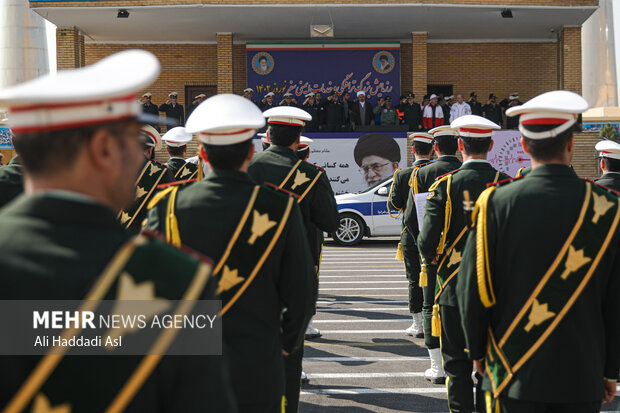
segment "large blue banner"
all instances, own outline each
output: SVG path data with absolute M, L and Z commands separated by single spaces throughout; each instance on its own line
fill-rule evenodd
M 268 91 L 275 93 L 274 103 L 278 104 L 285 93 L 292 93 L 301 105 L 309 92 L 328 94 L 334 90 L 341 94 L 349 91 L 352 100 L 357 92 L 363 90 L 374 105 L 376 98 L 390 96 L 397 102 L 400 94 L 400 46 L 398 42 L 392 43 L 317 43 L 299 44 L 267 43 L 248 43 L 246 47 L 247 59 L 247 85 L 256 91 L 256 98 L 259 102 Z

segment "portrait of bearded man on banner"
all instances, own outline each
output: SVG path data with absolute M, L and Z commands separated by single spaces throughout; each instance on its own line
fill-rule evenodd
M 370 133 L 359 138 L 354 150 L 354 157 L 355 161 L 360 168 L 360 171 L 369 187 L 375 185 L 388 178 L 392 177 L 398 166 L 401 159 L 401 153 L 400 148 L 396 141 L 388 135 L 383 133 Z

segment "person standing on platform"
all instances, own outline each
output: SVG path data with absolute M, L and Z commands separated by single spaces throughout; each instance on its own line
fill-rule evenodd
M 411 191 L 410 185 L 413 173 L 417 174 L 420 168 L 430 164 L 433 151 L 433 136 L 423 132 L 416 132 L 409 135 L 413 142 L 413 152 L 415 160 L 411 167 L 395 171 L 387 203 L 388 214 L 392 216 L 391 209 L 399 210 L 403 215 L 401 237 L 396 257 L 397 260 L 404 261 L 407 279 L 409 283 L 409 310 L 412 315 L 412 325 L 405 330 L 406 334 L 418 338 L 424 338 L 422 311 L 423 299 L 422 289 L 419 284 L 420 266 L 420 258 L 416 243 L 416 238 L 419 232 L 418 228 L 408 228 L 405 222 L 405 212 L 408 207 L 415 208 L 415 204 L 407 205 L 408 196 Z
M 435 128 L 444 125 L 444 116 L 442 107 L 437 103 L 438 99 L 437 95 L 433 94 L 430 97 L 430 103 L 424 108 L 423 115 L 423 127 L 427 130 Z
M 469 104 L 464 102 L 463 94 L 457 94 L 457 102 L 452 105 L 450 113 L 450 122 L 452 122 L 461 116 L 470 115 L 473 113 Z
M 307 162 L 299 160 L 296 154 L 300 141 L 301 132 L 305 122 L 310 120 L 310 114 L 298 108 L 278 107 L 263 113 L 269 124 L 268 133 L 271 144 L 270 148 L 254 156 L 248 170 L 250 177 L 257 183 L 270 182 L 278 184 L 281 189 L 292 192 L 298 196 L 297 201 L 300 207 L 305 226 L 308 245 L 317 241 L 309 225 L 313 225 L 320 231 L 331 233 L 338 229 L 339 219 L 335 198 L 326 173 L 321 169 Z M 287 412 L 296 413 L 298 410 L 303 352 L 303 346 L 286 360 Z M 313 256 L 315 275 L 311 293 L 316 297 L 318 286 L 317 274 L 320 256 Z M 314 300 L 308 309 L 309 315 L 313 313 L 316 303 Z
M 297 106 L 293 99 L 293 94 L 291 93 L 285 93 L 282 100 L 279 104 L 279 106 Z
M 478 100 L 477 99 L 477 93 L 475 92 L 471 92 L 469 98 L 467 102 L 470 105 L 472 114 L 473 115 L 479 116 L 483 116 L 482 106 Z
M 260 110 L 266 110 L 276 106 L 274 103 L 274 98 L 275 94 L 272 92 L 268 92 L 261 101 L 259 105 Z
M 375 124 L 374 120 L 373 109 L 372 105 L 366 99 L 366 93 L 363 91 L 357 91 L 357 101 L 353 104 L 351 120 L 352 120 L 352 126 L 354 129 L 358 126 L 369 126 Z
M 344 107 L 341 101 L 339 100 L 337 91 L 333 91 L 327 99 L 325 103 L 326 123 L 326 132 L 342 132 L 343 127 L 344 123 Z
M 486 159 L 493 145 L 492 134 L 501 127 L 486 119 L 473 115 L 467 115 L 459 118 L 449 126 L 453 129 L 458 129 L 459 146 L 464 162 L 459 169 L 438 178 L 429 189 L 423 225 L 418 238 L 418 245 L 420 252 L 426 263 L 437 265 L 436 285 L 432 318 L 432 335 L 440 337 L 441 351 L 444 369 L 447 374 L 448 403 L 451 411 L 457 413 L 474 411 L 472 364 L 465 351 L 466 347 L 456 300 L 456 278 L 458 267 L 468 225 L 467 216 L 471 212 L 464 209 L 463 202 L 473 202 L 489 183 L 509 178 L 508 176 L 494 169 Z
M 408 125 L 408 131 L 418 131 L 422 130 L 423 125 L 422 116 L 422 112 L 419 104 L 414 100 L 416 96 L 412 93 L 408 93 L 406 103 L 401 104 L 400 110 L 404 115 L 404 123 Z
M 484 117 L 494 123 L 501 126 L 503 125 L 502 112 L 502 106 L 497 103 L 497 98 L 495 94 L 491 93 L 489 96 L 489 99 L 486 104 L 481 108 L 484 113 Z
M 200 182 L 175 184 L 165 188 L 152 203 L 147 226 L 167 235 L 167 242 L 181 242 L 215 259 L 214 277 L 218 282 L 217 294 L 222 301 L 224 351 L 230 362 L 230 373 L 240 413 L 282 413 L 285 402 L 284 362 L 298 351 L 316 294 L 310 287 L 316 285 L 316 277 L 299 208 L 295 197 L 270 185 L 257 185 L 246 173 L 254 152 L 252 138 L 265 121 L 259 109 L 248 100 L 237 95 L 221 94 L 208 99 L 194 111 L 187 124 L 187 132 L 197 134 L 202 143 L 201 157 L 211 165 L 211 172 Z M 283 107 L 276 110 L 291 110 L 296 108 Z
M 434 150 L 437 160 L 418 170 L 412 175 L 410 189 L 407 198 L 406 209 L 404 215 L 404 223 L 407 229 L 415 229 L 416 239 L 419 232 L 419 226 L 414 195 L 426 193 L 434 182 L 436 178 L 461 167 L 461 162 L 455 155 L 458 149 L 457 132 L 448 125 L 444 125 L 430 130 L 434 139 Z M 421 266 L 425 270 L 426 278 L 421 284 L 423 295 L 423 319 L 425 344 L 428 350 L 431 364 L 430 368 L 425 371 L 425 379 L 435 384 L 443 384 L 445 380 L 445 373 L 443 369 L 439 342 L 439 338 L 432 336 L 431 331 L 432 310 L 434 304 L 436 272 L 437 266 L 431 262 L 425 262 L 420 256 Z M 417 247 L 417 238 L 415 242 Z
M 153 119 L 159 119 L 159 113 L 158 106 L 152 103 L 152 93 L 148 92 L 142 95 L 142 108 L 143 112 L 148 114 L 153 115 Z M 160 125 L 155 121 L 149 124 L 153 127 L 160 133 Z
M 603 174 L 596 182 L 601 185 L 611 189 L 620 193 L 620 144 L 614 141 L 606 140 L 596 143 L 595 150 L 599 152 L 599 166 L 603 172 Z
M 159 111 L 166 113 L 166 118 L 170 124 L 177 126 L 183 126 L 185 121 L 184 110 L 183 106 L 178 103 L 178 94 L 175 92 L 171 92 L 168 96 L 169 99 L 163 104 L 159 106 Z
M 390 96 L 385 97 L 385 103 L 381 106 L 377 106 L 374 110 L 374 114 L 379 114 L 381 119 L 380 124 L 383 126 L 394 126 L 399 124 L 399 120 L 398 115 L 396 109 L 391 106 L 392 100 Z
M 478 199 L 461 264 L 457 284 L 458 302 L 468 355 L 479 373 L 484 375 L 483 388 L 487 393 L 487 409 L 505 413 L 538 412 L 587 413 L 601 411 L 601 401 L 610 402 L 615 395 L 620 364 L 620 261 L 619 201 L 616 194 L 592 182 L 580 179 L 569 166 L 575 149 L 574 133 L 578 114 L 588 110 L 588 103 L 580 96 L 570 91 L 551 91 L 538 96 L 519 106 L 508 109 L 507 117 L 520 115 L 521 144 L 532 160 L 532 171 L 524 177 L 489 187 Z
M 187 180 L 196 178 L 198 174 L 198 165 L 186 161 L 185 157 L 187 152 L 187 144 L 191 142 L 193 136 L 187 132 L 184 127 L 175 127 L 169 131 L 162 137 L 162 141 L 166 141 L 166 145 L 170 158 L 166 164 L 166 165 L 170 170 L 174 181 Z
M 315 93 L 311 92 L 305 95 L 305 99 L 302 105 L 302 109 L 307 112 L 312 116 L 312 120 L 307 122 L 304 128 L 305 132 L 318 132 L 318 125 L 317 121 L 318 117 L 318 109 L 315 103 Z
M 174 300 L 215 300 L 215 283 L 210 276 L 212 263 L 195 255 L 188 255 L 150 235 L 133 236 L 122 228 L 115 217 L 117 211 L 132 201 L 135 195 L 135 181 L 144 158 L 138 138 L 139 125 L 156 121 L 157 117 L 143 117 L 134 93 L 157 79 L 160 65 L 155 56 L 143 50 L 128 50 L 107 57 L 90 66 L 41 77 L 0 91 L 0 105 L 19 115 L 11 118 L 15 145 L 25 172 L 26 193 L 0 211 L 0 269 L 0 300 L 37 300 L 41 311 L 54 300 L 82 300 L 95 306 L 99 300 L 140 299 L 143 309 L 156 300 L 174 306 Z M 54 352 L 62 348 L 57 347 L 45 356 L 0 356 L 0 407 L 4 411 L 121 412 L 202 411 L 207 406 L 212 411 L 237 412 L 223 356 L 119 356 L 110 351 L 108 355 L 74 355 Z M 134 334 L 123 334 L 122 345 L 131 347 Z M 157 334 L 150 346 L 159 344 L 163 335 Z M 164 345 L 157 354 L 165 353 L 168 347 Z M 67 112 L 66 106 L 81 109 Z

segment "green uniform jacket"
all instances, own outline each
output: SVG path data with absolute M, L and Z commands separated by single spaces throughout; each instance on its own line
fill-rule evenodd
M 419 193 L 427 192 L 430 187 L 434 182 L 437 177 L 453 171 L 460 167 L 461 163 L 456 156 L 446 155 L 440 157 L 435 161 L 425 166 L 418 171 L 417 177 L 418 189 Z M 419 233 L 416 209 L 412 191 L 408 191 L 406 208 L 403 219 L 409 233 L 416 239 Z
M 599 178 L 596 182 L 597 183 L 608 188 L 612 189 L 616 191 L 620 191 L 620 173 L 616 172 L 608 172 Z
M 339 218 L 336 201 L 327 174 L 323 173 L 312 189 L 299 204 L 305 226 L 307 230 L 309 244 L 316 243 L 316 238 L 308 228 L 311 222 L 320 232 L 333 233 L 339 228 Z M 250 165 L 248 173 L 253 180 L 260 184 L 267 182 L 279 186 L 295 164 L 299 161 L 294 151 L 287 147 L 277 145 L 273 145 L 264 151 L 255 155 Z M 313 250 L 313 259 L 316 266 L 319 262 L 319 257 Z
M 175 176 L 180 169 L 184 166 L 186 162 L 185 159 L 177 157 L 171 157 L 165 165 L 169 168 L 170 171 L 173 178 L 173 180 Z
M 446 250 L 453 242 L 466 225 L 463 207 L 463 191 L 468 189 L 472 202 L 476 200 L 482 191 L 486 189 L 488 183 L 499 180 L 509 179 L 509 176 L 497 171 L 488 162 L 474 160 L 463 164 L 453 175 L 450 193 L 452 205 L 451 223 L 446 237 L 445 246 Z M 425 258 L 426 262 L 432 262 L 437 255 L 437 251 L 445 224 L 446 192 L 446 181 L 443 181 L 429 197 L 427 201 L 422 231 L 418 237 L 418 247 L 421 255 Z M 449 283 L 439 300 L 440 304 L 445 305 L 456 306 L 455 281 Z
M 23 173 L 21 164 L 20 164 L 17 155 L 11 159 L 11 161 L 5 166 L 0 167 L 0 209 L 24 191 L 23 180 Z
M 238 300 L 223 317 L 224 350 L 230 365 L 231 377 L 237 398 L 241 403 L 256 403 L 279 400 L 284 393 L 284 364 L 282 349 L 290 353 L 301 343 L 316 297 L 316 288 L 310 289 L 309 285 L 316 285 L 316 279 L 298 206 L 294 205 L 287 223 L 272 251 L 254 280 Z M 203 181 L 197 182 L 180 189 L 177 194 L 175 208 L 181 242 L 186 245 L 212 258 L 216 264 L 221 258 L 246 208 L 255 186 L 246 173 L 235 171 L 217 170 L 209 173 Z M 162 201 L 149 212 L 147 228 L 162 231 L 167 201 Z M 281 320 L 281 310 L 284 308 L 288 309 Z
M 0 300 L 80 300 L 84 298 L 113 256 L 130 237 L 130 233 L 122 229 L 113 211 L 103 205 L 63 193 L 42 193 L 34 195 L 22 195 L 0 212 L 0 284 Z M 215 356 L 165 356 L 160 362 L 150 377 L 144 384 L 126 411 L 139 412 L 203 411 L 207 405 L 214 411 L 234 412 L 236 408 L 224 358 Z M 74 371 L 66 379 L 46 384 L 53 393 L 54 386 L 73 386 L 80 397 L 70 401 L 73 413 L 103 411 L 106 406 L 94 405 L 90 397 L 101 392 L 114 392 L 125 382 L 118 379 L 127 363 L 137 363 L 141 356 L 66 356 L 64 360 L 73 358 L 70 363 Z M 1 356 L 0 361 L 0 409 L 13 396 L 41 358 L 37 356 Z M 119 376 L 100 375 L 102 365 L 108 372 L 110 364 L 118 366 Z M 203 299 L 214 299 L 214 283 L 209 283 L 203 294 Z M 47 394 L 53 407 L 67 400 L 53 400 L 53 394 Z M 174 276 L 169 281 L 174 284 Z
M 395 175 L 393 186 L 390 199 L 390 206 L 399 210 L 403 210 L 402 224 L 404 229 L 406 225 L 405 218 L 408 206 L 414 209 L 413 213 L 415 216 L 415 206 L 414 202 L 411 207 L 407 204 L 407 200 L 411 189 L 409 186 L 409 181 L 412 173 L 415 167 L 426 164 L 430 162 L 428 159 L 421 159 L 415 161 L 411 167 L 400 170 Z M 405 246 L 411 243 L 415 243 L 415 235 L 417 235 L 417 225 L 414 231 L 404 231 L 401 237 L 401 244 Z
M 398 125 L 400 122 L 397 111 L 394 107 L 387 108 L 378 106 L 373 109 L 374 114 L 380 114 L 381 125 Z
M 487 309 L 482 306 L 478 290 L 476 271 L 476 231 L 472 230 L 463 253 L 458 279 L 458 301 L 467 344 L 472 359 L 482 359 L 486 353 L 488 328 L 492 330 L 495 336 L 501 338 L 554 260 L 575 224 L 581 208 L 586 185 L 569 167 L 562 165 L 541 165 L 534 169 L 524 178 L 499 187 L 488 201 L 487 226 L 488 253 L 492 286 L 496 301 L 494 306 Z M 552 403 L 599 402 L 603 396 L 603 377 L 617 378 L 620 364 L 620 286 L 619 235 L 618 230 L 588 284 L 565 317 L 538 350 L 517 372 L 502 394 L 511 398 Z M 491 390 L 490 380 L 485 376 L 483 385 L 486 390 Z

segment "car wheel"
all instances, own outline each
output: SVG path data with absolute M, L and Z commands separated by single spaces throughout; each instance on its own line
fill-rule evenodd
M 351 246 L 357 244 L 362 240 L 364 233 L 365 225 L 362 219 L 357 215 L 349 213 L 340 214 L 340 225 L 338 230 L 332 235 L 334 240 L 339 244 L 345 246 Z

